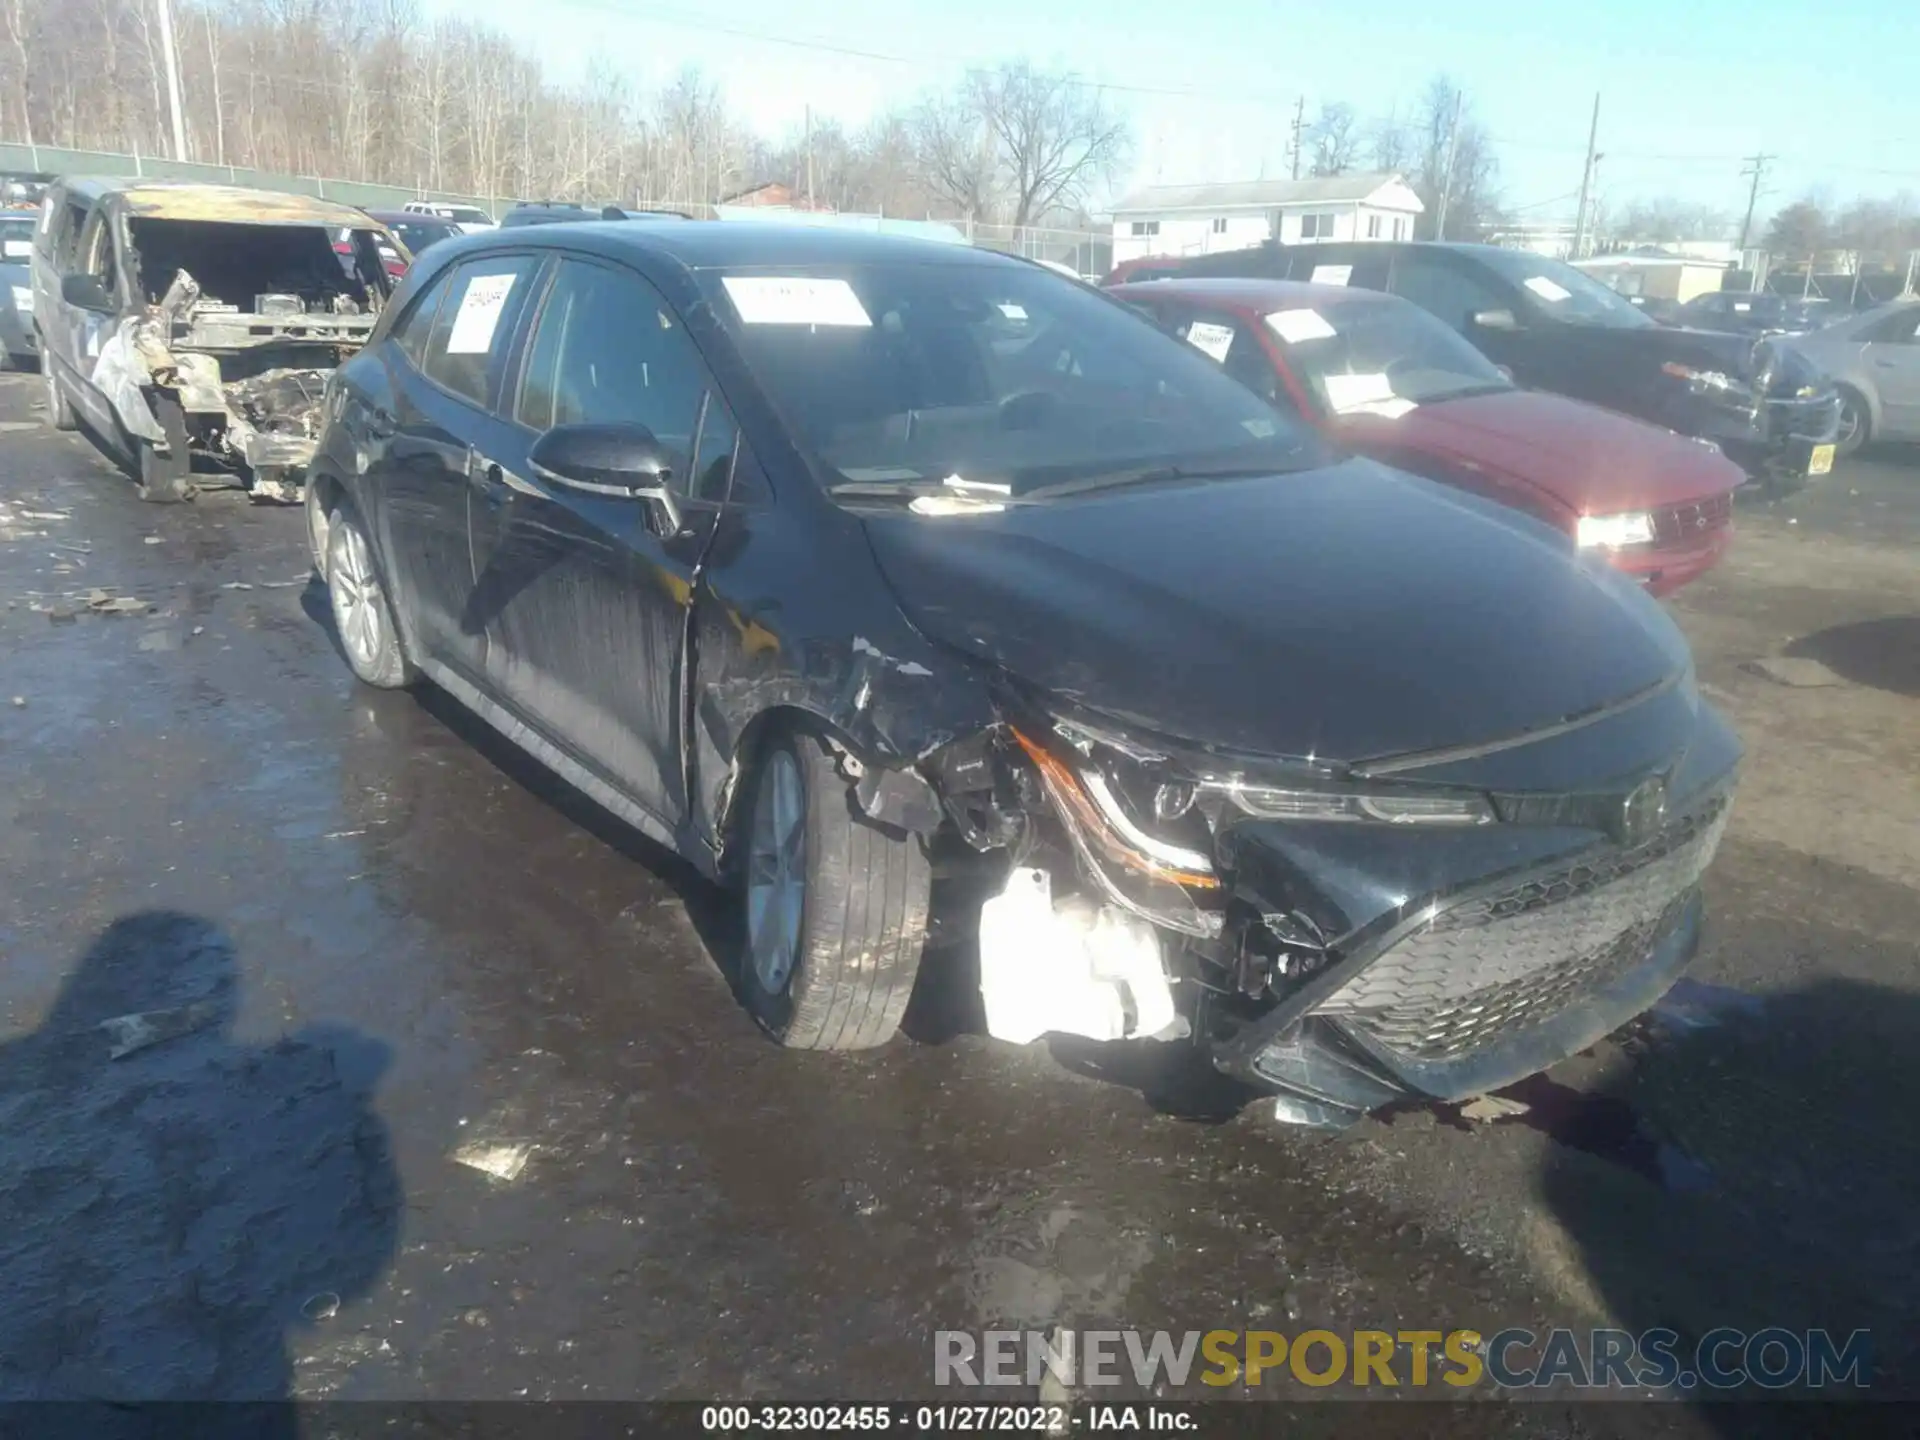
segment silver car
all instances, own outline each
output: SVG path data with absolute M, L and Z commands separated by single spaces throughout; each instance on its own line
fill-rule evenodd
M 1798 352 L 1831 376 L 1844 400 L 1836 451 L 1843 457 L 1871 440 L 1920 440 L 1920 297 L 1906 296 L 1809 334 L 1780 342 Z

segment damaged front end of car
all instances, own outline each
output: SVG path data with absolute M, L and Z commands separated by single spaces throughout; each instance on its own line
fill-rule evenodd
M 1701 923 L 1699 884 L 1725 825 L 1740 749 L 1732 733 L 1697 697 L 1688 673 L 1611 712 L 1470 750 L 1360 762 L 1228 755 L 1024 696 L 1008 697 L 1001 726 L 930 758 L 927 769 L 961 838 L 1002 877 L 980 908 L 981 993 L 989 1034 L 1018 1043 L 1060 1033 L 1096 1040 L 1189 1040 L 1219 1069 L 1272 1095 L 1281 1120 L 1341 1130 L 1376 1108 L 1405 1099 L 1461 1100 L 1516 1082 L 1590 1045 L 1654 1004 L 1698 948 Z M 1555 785 L 1556 775 L 1589 772 L 1597 755 L 1625 757 L 1627 768 L 1602 785 Z
M 373 231 L 352 232 L 356 244 L 340 256 L 322 227 L 135 218 L 129 221 L 129 253 L 140 273 L 136 289 L 147 301 L 137 313 L 123 316 L 100 347 L 93 378 L 132 438 L 165 451 L 173 443 L 162 415 L 177 405 L 191 456 L 208 461 L 192 477 L 196 488 L 238 487 L 260 500 L 294 503 L 302 499 L 305 473 L 318 445 L 327 383 L 333 371 L 366 344 L 390 290 Z

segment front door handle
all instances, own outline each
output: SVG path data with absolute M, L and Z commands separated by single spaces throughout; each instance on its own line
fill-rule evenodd
M 370 413 L 367 427 L 369 435 L 377 439 L 391 438 L 397 431 L 397 422 L 391 413 L 382 408 L 374 407 Z

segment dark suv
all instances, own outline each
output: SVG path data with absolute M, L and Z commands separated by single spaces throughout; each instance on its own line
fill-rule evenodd
M 1183 276 L 1256 276 L 1359 286 L 1400 295 L 1441 318 L 1513 375 L 1518 384 L 1582 399 L 1716 444 L 1755 480 L 1779 494 L 1832 469 L 1838 428 L 1840 398 L 1829 380 L 1803 358 L 1762 338 L 1659 324 L 1621 295 L 1567 264 L 1523 251 L 1491 246 L 1406 242 L 1336 242 L 1290 246 L 1268 245 L 1192 259 L 1181 270 Z
M 666 210 L 630 210 L 615 206 L 593 207 L 574 202 L 522 202 L 506 213 L 500 222 L 501 228 L 509 228 L 560 223 L 578 223 L 607 220 L 683 220 L 690 218 L 681 212 Z

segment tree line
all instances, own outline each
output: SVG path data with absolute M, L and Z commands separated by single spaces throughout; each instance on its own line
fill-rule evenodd
M 826 207 L 907 215 L 934 213 L 1026 225 L 1077 213 L 1092 190 L 1117 179 L 1132 154 L 1128 124 L 1097 89 L 1023 63 L 1001 64 L 851 132 L 830 121 L 776 143 L 754 134 L 731 113 L 717 84 L 691 68 L 657 92 L 644 93 L 611 62 L 598 61 L 577 84 L 556 84 L 533 57 L 496 29 L 457 18 L 425 19 L 414 0 L 175 0 L 175 34 L 188 160 L 282 173 L 339 177 L 470 196 L 706 205 L 761 182 L 785 181 Z M 0 133 L 30 144 L 167 156 L 173 151 L 163 42 L 155 0 L 0 0 Z

